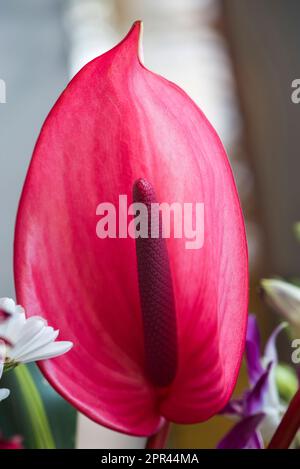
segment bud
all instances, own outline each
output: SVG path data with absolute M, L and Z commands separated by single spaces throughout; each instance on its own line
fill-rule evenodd
M 261 282 L 261 286 L 263 297 L 268 305 L 274 310 L 282 316 L 290 323 L 295 326 L 300 327 L 300 288 L 283 280 L 277 279 L 263 279 Z
M 300 241 L 300 222 L 298 222 L 294 224 L 294 233 L 296 237 L 297 240 Z
M 286 364 L 278 363 L 275 368 L 275 377 L 276 383 L 280 396 L 285 402 L 289 402 L 295 394 L 298 388 L 298 380 L 297 375 L 294 369 L 290 366 Z

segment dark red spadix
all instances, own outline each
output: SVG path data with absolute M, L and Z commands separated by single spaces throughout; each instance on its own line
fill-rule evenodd
M 177 342 L 176 315 L 174 294 L 166 242 L 162 233 L 162 221 L 161 214 L 155 211 L 153 204 L 157 204 L 155 193 L 150 183 L 144 179 L 140 179 L 135 182 L 133 189 L 133 202 L 142 203 L 147 209 L 146 214 L 140 213 L 141 223 L 145 222 L 148 226 L 147 237 L 137 236 L 136 241 L 136 248 L 140 299 L 143 321 L 145 356 L 146 372 L 151 382 L 156 386 L 163 387 L 171 384 L 175 376 L 177 367 Z M 141 219 L 146 215 L 146 220 Z

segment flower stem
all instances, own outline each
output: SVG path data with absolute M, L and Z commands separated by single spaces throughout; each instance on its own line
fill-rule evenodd
M 289 405 L 289 406 L 280 423 L 267 449 L 287 449 L 292 442 L 297 432 L 300 427 L 300 388 L 299 388 Z
M 154 435 L 149 438 L 147 442 L 146 449 L 164 449 L 169 435 L 170 429 L 170 423 L 166 421 L 158 432 Z
M 41 397 L 28 368 L 24 365 L 19 365 L 14 370 L 29 419 L 34 439 L 35 447 L 37 449 L 55 449 L 55 443 Z

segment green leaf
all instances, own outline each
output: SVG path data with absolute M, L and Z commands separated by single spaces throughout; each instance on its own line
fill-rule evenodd
M 29 370 L 25 365 L 19 365 L 14 371 L 19 387 L 22 400 L 27 413 L 27 419 L 32 431 L 32 436 L 35 448 L 40 449 L 54 449 L 55 445 L 54 441 L 48 420 L 41 397 Z

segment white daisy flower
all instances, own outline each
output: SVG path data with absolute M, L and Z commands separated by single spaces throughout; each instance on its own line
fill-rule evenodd
M 56 341 L 59 331 L 55 331 L 52 327 L 48 326 L 46 320 L 38 316 L 33 316 L 27 319 L 25 315 L 25 311 L 20 305 L 16 305 L 12 299 L 4 298 L 0 298 L 0 338 L 5 349 L 4 354 L 5 358 L 4 363 L 7 368 L 15 366 L 20 363 L 27 363 L 52 358 L 63 354 L 70 350 L 73 345 L 71 341 Z

